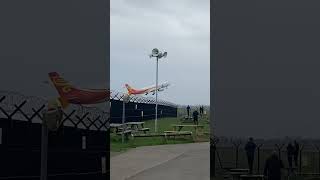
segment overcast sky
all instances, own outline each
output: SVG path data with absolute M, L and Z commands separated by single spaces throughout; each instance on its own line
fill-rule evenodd
M 210 104 L 210 14 L 210 0 L 201 0 L 197 1 L 191 0 L 164 0 L 160 1 L 152 0 L 111 0 L 110 24 L 110 64 L 111 68 L 110 75 L 111 89 L 121 91 L 125 91 L 124 84 L 128 83 L 134 87 L 139 88 L 155 84 L 155 71 L 156 66 L 155 59 L 150 59 L 148 56 L 153 48 L 157 48 L 161 51 L 168 51 L 168 57 L 159 61 L 159 83 L 169 81 L 171 84 L 167 90 L 160 93 L 158 98 L 180 104 Z
M 286 0 L 253 1 L 249 0 L 218 0 L 216 7 L 216 56 L 212 70 L 214 77 L 215 111 L 216 135 L 266 137 L 283 137 L 287 136 L 320 137 L 319 131 L 320 107 L 320 86 L 319 82 L 320 72 L 320 43 L 320 20 L 320 1 Z
M 0 69 L 0 79 L 1 85 L 0 90 L 19 92 L 26 95 L 50 97 L 57 96 L 56 90 L 52 87 L 43 83 L 44 81 L 49 80 L 48 73 L 52 71 L 58 72 L 67 80 L 75 86 L 86 88 L 108 88 L 108 75 L 107 56 L 109 53 L 107 46 L 109 33 L 106 24 L 108 18 L 108 14 L 105 10 L 106 6 L 106 2 L 102 1 L 93 1 L 89 3 L 85 0 L 69 1 L 58 0 L 45 2 L 33 1 L 19 1 L 19 6 L 14 1 L 0 1 L 0 20 L 1 24 L 0 35 L 0 56 L 1 60 Z

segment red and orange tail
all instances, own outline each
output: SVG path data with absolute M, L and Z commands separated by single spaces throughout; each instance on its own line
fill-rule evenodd
M 50 72 L 49 75 L 50 79 L 55 87 L 59 94 L 60 95 L 59 100 L 62 106 L 65 107 L 68 105 L 68 100 L 67 102 L 68 96 L 71 92 L 75 90 L 75 88 L 68 82 L 62 78 L 60 76 L 57 72 Z
M 127 84 L 125 84 L 126 89 L 127 87 L 128 93 L 129 95 L 133 94 L 135 90 L 129 85 Z
M 48 74 L 50 75 L 49 76 L 51 80 L 58 92 L 62 97 L 68 94 L 74 90 L 75 88 L 70 84 L 69 83 L 69 82 L 60 77 L 60 75 L 56 72 L 52 72 Z

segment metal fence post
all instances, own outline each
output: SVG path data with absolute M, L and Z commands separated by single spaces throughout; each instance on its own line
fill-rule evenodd
M 211 157 L 210 162 L 210 175 L 211 177 L 215 177 L 216 173 L 216 163 L 215 159 L 216 153 L 216 144 L 215 140 L 211 139 L 210 148 L 210 159 Z
M 40 180 L 47 180 L 47 164 L 48 148 L 48 129 L 46 125 L 43 120 L 42 125 L 42 129 L 41 146 L 41 176 Z
M 280 144 L 282 145 L 275 144 L 276 148 L 277 146 L 279 158 L 281 161 L 281 151 L 283 147 L 285 144 Z
M 302 170 L 302 154 L 303 146 L 305 145 L 302 145 L 299 151 L 299 171 L 301 174 Z
M 234 147 L 235 145 L 236 151 L 236 157 L 235 168 L 238 168 L 239 154 L 239 148 L 241 144 L 241 141 L 237 142 L 239 143 L 233 143 Z
M 313 145 L 316 149 L 318 153 L 318 173 L 320 173 L 320 150 L 319 146 L 313 143 Z
M 320 173 L 320 150 L 318 150 L 318 173 Z

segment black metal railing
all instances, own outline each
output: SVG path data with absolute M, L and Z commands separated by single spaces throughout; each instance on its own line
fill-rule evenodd
M 246 153 L 244 149 L 246 143 L 242 140 L 228 139 L 230 140 L 222 140 L 217 138 L 211 139 L 211 172 L 212 176 L 215 176 L 217 171 L 222 172 L 228 169 L 235 168 L 248 168 Z M 317 173 L 320 174 L 320 145 L 319 141 L 306 140 L 302 140 L 298 142 L 300 146 L 298 158 L 298 166 L 295 166 L 294 158 L 292 162 L 293 166 L 299 174 Z M 257 146 L 255 153 L 254 164 L 254 173 L 259 174 L 263 173 L 263 171 L 266 159 L 270 156 L 273 151 L 278 152 L 278 155 L 288 170 L 289 166 L 286 147 L 288 143 L 287 141 L 280 141 L 276 142 L 266 141 L 260 141 L 256 142 Z

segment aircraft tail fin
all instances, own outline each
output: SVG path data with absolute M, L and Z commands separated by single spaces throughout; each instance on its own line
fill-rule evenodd
M 127 87 L 128 93 L 129 95 L 133 93 L 134 91 L 134 90 L 129 84 L 125 84 L 126 89 Z
M 50 79 L 60 96 L 58 99 L 60 102 L 63 108 L 67 107 L 69 105 L 68 100 L 67 100 L 70 95 L 76 88 L 75 88 L 67 81 L 61 77 L 60 76 L 57 72 L 52 72 L 48 73 Z
M 64 97 L 65 96 L 71 92 L 75 89 L 70 83 L 61 77 L 60 76 L 57 72 L 50 72 L 49 75 L 51 81 L 57 90 L 60 95 L 60 96 Z

